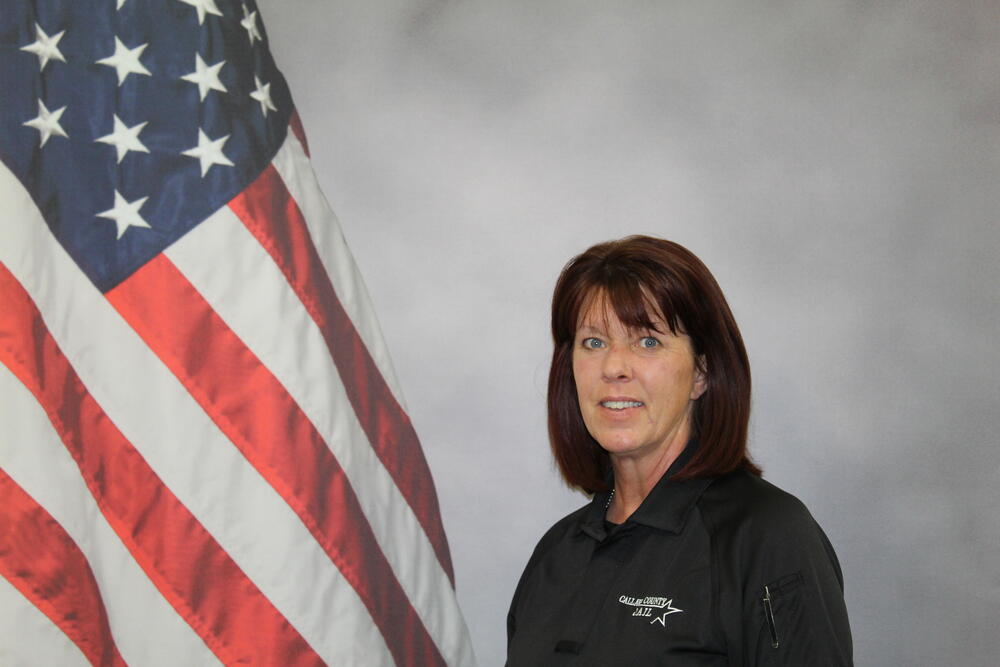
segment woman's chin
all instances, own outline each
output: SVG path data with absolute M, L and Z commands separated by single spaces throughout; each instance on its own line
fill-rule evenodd
M 628 458 L 644 454 L 656 449 L 654 446 L 631 440 L 619 440 L 610 442 L 602 442 L 601 446 L 612 458 L 619 457 Z

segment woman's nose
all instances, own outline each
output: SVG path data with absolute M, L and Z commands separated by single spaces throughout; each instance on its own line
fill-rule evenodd
M 631 377 L 631 369 L 628 358 L 627 351 L 623 350 L 620 346 L 612 345 L 609 348 L 605 356 L 602 371 L 605 381 L 618 381 L 627 379 Z

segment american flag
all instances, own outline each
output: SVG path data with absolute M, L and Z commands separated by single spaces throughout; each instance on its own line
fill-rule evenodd
M 0 211 L 0 665 L 197 665 L 207 664 L 468 665 L 475 661 L 456 599 L 451 562 L 430 473 L 411 425 L 366 293 L 336 221 L 311 171 L 306 141 L 285 82 L 273 62 L 254 0 L 6 0 L 0 8 Z

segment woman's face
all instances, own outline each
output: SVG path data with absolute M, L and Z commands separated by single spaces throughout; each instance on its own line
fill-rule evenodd
M 590 434 L 613 457 L 676 457 L 684 448 L 690 435 L 690 416 L 693 402 L 705 391 L 705 376 L 697 369 L 689 336 L 671 334 L 668 326 L 659 315 L 652 318 L 657 330 L 631 330 L 625 327 L 603 298 L 592 298 L 584 311 L 574 340 L 573 371 L 582 416 Z

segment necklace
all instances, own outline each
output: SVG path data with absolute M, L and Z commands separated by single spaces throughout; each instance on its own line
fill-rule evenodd
M 609 509 L 615 495 L 615 491 L 614 487 L 611 491 L 611 492 L 605 505 L 605 512 Z

